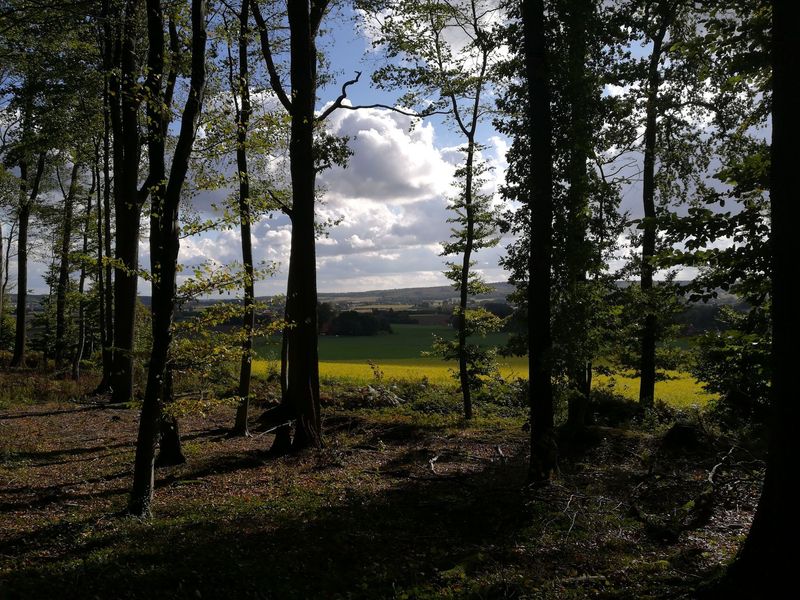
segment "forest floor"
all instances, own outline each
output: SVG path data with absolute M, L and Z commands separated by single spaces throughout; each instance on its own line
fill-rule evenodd
M 644 425 L 636 420 L 604 419 L 561 457 L 559 476 L 547 487 L 526 486 L 528 444 L 522 409 L 475 420 L 467 427 L 456 415 L 428 414 L 401 407 L 372 408 L 345 400 L 329 402 L 324 411 L 325 448 L 277 458 L 268 455 L 271 434 L 230 439 L 231 408 L 215 408 L 207 415 L 181 418 L 186 465 L 156 470 L 155 518 L 145 521 L 123 516 L 131 477 L 138 413 L 79 398 L 54 399 L 52 394 L 40 402 L 0 409 L 0 598 L 498 598 L 694 598 L 701 583 L 732 558 L 749 525 L 760 488 L 760 453 L 733 439 L 706 431 L 670 442 L 667 422 Z

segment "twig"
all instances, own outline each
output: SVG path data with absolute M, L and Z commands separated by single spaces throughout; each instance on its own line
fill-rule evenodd
M 435 470 L 434 465 L 438 460 L 440 456 L 441 455 L 436 455 L 428 461 L 431 471 L 435 474 L 437 474 Z

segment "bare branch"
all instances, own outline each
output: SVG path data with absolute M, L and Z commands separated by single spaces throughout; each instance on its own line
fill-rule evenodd
M 315 119 L 318 122 L 322 122 L 332 113 L 338 108 L 342 106 L 343 101 L 347 98 L 347 88 L 359 81 L 361 75 L 361 71 L 356 71 L 356 75 L 354 79 L 345 82 L 342 86 L 341 93 L 331 106 L 326 109 L 322 114 Z
M 362 105 L 341 105 L 340 108 L 350 110 L 366 109 L 375 108 L 379 108 L 395 112 L 407 116 L 418 118 L 423 118 L 434 115 L 447 115 L 451 114 L 451 111 L 435 111 L 437 110 L 423 111 L 418 113 L 404 110 L 399 108 L 377 103 L 378 104 Z

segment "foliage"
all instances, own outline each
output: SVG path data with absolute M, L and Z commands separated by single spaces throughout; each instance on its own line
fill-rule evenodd
M 705 383 L 706 390 L 719 395 L 717 406 L 720 413 L 739 419 L 753 419 L 762 421 L 766 418 L 771 377 L 770 338 L 770 313 L 768 308 L 755 308 L 745 313 L 737 312 L 728 306 L 721 309 L 722 331 L 704 333 L 700 338 L 696 352 L 696 359 L 692 369 L 693 375 Z

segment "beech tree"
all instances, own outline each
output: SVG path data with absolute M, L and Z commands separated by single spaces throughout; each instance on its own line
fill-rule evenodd
M 335 144 L 324 149 L 321 144 L 315 144 L 315 133 L 329 115 L 342 106 L 349 86 L 357 82 L 360 74 L 343 85 L 341 95 L 319 115 L 315 114 L 317 87 L 317 36 L 330 3 L 326 0 L 291 0 L 286 3 L 286 19 L 289 30 L 289 93 L 285 88 L 274 59 L 272 32 L 261 11 L 259 2 L 252 0 L 251 5 L 258 28 L 261 49 L 268 73 L 271 88 L 290 117 L 289 167 L 291 182 L 291 206 L 282 206 L 292 223 L 285 312 L 287 327 L 284 331 L 282 356 L 282 402 L 277 417 L 291 416 L 296 422 L 294 440 L 287 426 L 278 428 L 273 448 L 276 452 L 322 445 L 320 410 L 317 305 L 315 224 L 316 176 L 319 170 L 329 165 L 331 160 L 340 161 L 347 153 Z
M 170 67 L 165 78 L 165 45 L 164 38 L 165 20 L 161 0 L 147 0 L 148 43 L 148 77 L 144 87 L 147 92 L 149 180 L 154 183 L 151 192 L 151 222 L 150 243 L 152 286 L 152 330 L 153 340 L 137 441 L 133 485 L 129 502 L 129 513 L 138 516 L 149 516 L 153 497 L 155 446 L 158 440 L 162 397 L 164 390 L 168 355 L 172 338 L 172 327 L 176 298 L 176 278 L 179 247 L 179 211 L 181 195 L 187 173 L 206 88 L 206 19 L 207 5 L 205 0 L 191 0 L 191 69 L 186 100 L 181 117 L 179 132 L 168 176 L 165 162 L 166 144 L 174 89 L 179 71 L 179 51 L 175 21 L 170 18 Z
M 133 354 L 136 321 L 135 316 L 139 271 L 138 252 L 141 212 L 152 183 L 148 179 L 139 187 L 141 136 L 139 120 L 141 99 L 139 79 L 140 75 L 138 44 L 138 28 L 142 3 L 138 0 L 127 0 L 122 4 L 108 0 L 104 0 L 104 31 L 105 43 L 105 63 L 108 74 L 108 111 L 112 134 L 113 178 L 113 198 L 115 225 L 113 292 L 113 336 L 113 362 L 110 380 L 113 402 L 126 402 L 133 398 Z

